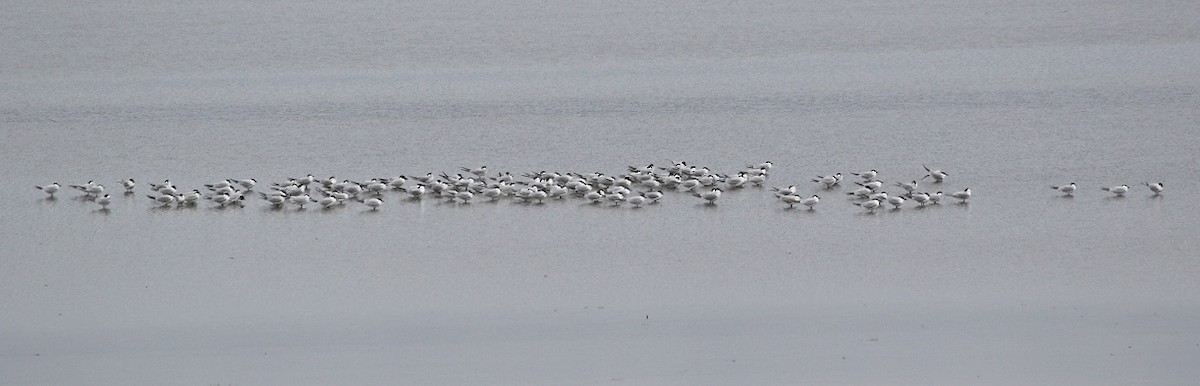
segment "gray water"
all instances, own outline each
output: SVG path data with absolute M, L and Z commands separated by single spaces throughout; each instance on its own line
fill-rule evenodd
M 362 2 L 141 3 L 29 2 L 8 5 L 0 18 L 0 178 L 0 311 L 0 384 L 1066 384 L 1189 384 L 1200 376 L 1200 291 L 1196 210 L 1200 108 L 1200 5 L 1190 2 L 1112 2 L 690 3 Z M 357 205 L 335 210 L 272 210 L 257 199 L 233 208 L 154 209 L 145 184 L 167 178 L 187 190 L 230 177 L 272 182 L 309 174 L 360 179 L 488 166 L 492 171 L 622 172 L 626 166 L 682 160 L 728 173 L 767 159 L 776 163 L 767 186 L 793 186 L 825 198 L 815 211 L 787 210 L 763 187 L 727 192 L 714 207 L 679 192 L 643 209 L 587 205 L 578 199 L 527 206 L 508 201 L 463 205 L 389 198 L 378 213 Z M 818 174 L 878 169 L 887 183 L 921 178 L 923 164 L 949 171 L 948 181 L 921 190 L 974 191 L 969 203 L 866 213 L 840 194 L 807 181 Z M 66 190 L 50 201 L 31 185 L 101 181 L 113 192 L 125 177 L 141 181 L 137 195 L 116 197 L 108 212 Z M 1048 189 L 1070 181 L 1081 187 L 1073 199 Z M 1098 188 L 1125 183 L 1134 189 L 1115 199 Z M 1165 182 L 1166 194 L 1151 197 L 1144 182 Z

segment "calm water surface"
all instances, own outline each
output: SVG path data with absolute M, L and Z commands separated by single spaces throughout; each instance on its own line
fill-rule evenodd
M 125 5 L 27 1 L 0 15 L 0 132 L 2 136 L 0 202 L 0 384 L 797 384 L 1029 384 L 1186 384 L 1200 377 L 1200 268 L 1195 209 L 1200 117 L 1200 6 L 1187 2 L 868 4 L 583 3 L 221 3 Z M 359 179 L 487 166 L 494 171 L 622 172 L 627 165 L 667 164 L 673 159 L 732 173 L 753 162 L 775 162 L 768 186 L 793 186 L 824 199 L 815 211 L 788 210 L 761 187 L 729 192 L 712 208 L 680 192 L 639 210 L 563 201 L 534 206 L 505 201 L 462 205 L 388 198 L 381 210 L 272 210 L 255 199 L 242 208 L 155 209 L 144 196 L 146 183 L 168 178 L 187 190 L 230 177 L 276 181 L 308 174 Z M 814 175 L 877 169 L 887 184 L 921 178 L 923 164 L 947 170 L 951 178 L 924 191 L 973 189 L 971 203 L 865 214 L 841 193 L 808 182 Z M 52 201 L 29 186 L 97 180 L 111 189 L 130 176 L 142 183 L 136 195 L 116 197 L 108 213 L 64 190 Z M 1074 198 L 1063 198 L 1048 187 L 1074 181 L 1081 187 Z M 1099 186 L 1132 185 L 1125 198 L 1110 198 Z M 1143 182 L 1165 182 L 1166 195 L 1151 197 Z

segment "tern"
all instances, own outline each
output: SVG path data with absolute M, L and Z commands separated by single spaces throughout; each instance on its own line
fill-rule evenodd
M 971 192 L 970 188 L 965 189 L 965 190 L 953 193 L 951 196 L 952 197 L 960 200 L 960 204 L 965 204 L 967 200 L 971 197 Z
M 1051 186 L 1051 189 L 1056 190 L 1063 193 L 1068 196 L 1072 195 L 1076 188 L 1076 183 L 1072 182 L 1066 185 L 1056 186 Z
M 478 168 L 474 168 L 460 167 L 461 170 L 475 175 L 481 177 L 487 174 L 487 166 L 482 166 Z
M 1128 185 L 1120 185 L 1120 186 L 1100 188 L 1104 191 L 1108 191 L 1118 196 L 1123 196 L 1129 189 Z
M 51 197 L 53 197 L 55 193 L 59 191 L 61 187 L 58 183 L 52 183 L 52 184 L 41 186 L 36 186 L 34 187 L 48 194 Z
M 919 205 L 924 206 L 931 201 L 931 196 L 927 193 L 921 192 L 911 194 L 911 199 L 918 203 Z
M 762 169 L 769 170 L 773 167 L 773 163 L 770 161 L 766 161 L 755 165 L 747 165 L 746 168 L 751 169 Z
M 157 205 L 162 206 L 167 206 L 175 204 L 177 201 L 177 197 L 173 195 L 169 194 L 160 194 L 157 196 L 147 195 L 147 197 L 155 201 Z
M 894 206 L 894 208 L 899 209 L 901 205 L 905 202 L 904 198 L 900 196 L 890 196 L 886 198 L 886 199 L 888 203 Z
M 331 196 L 326 196 L 316 201 L 316 203 L 320 205 L 325 208 L 329 208 L 339 203 L 339 200 Z
M 657 203 L 664 195 L 662 191 L 651 191 L 643 194 L 651 203 Z
M 373 197 L 365 200 L 363 202 L 366 206 L 370 207 L 372 211 L 377 210 L 382 204 L 382 199 L 377 197 Z
M 178 205 L 192 205 L 196 203 L 201 196 L 200 192 L 197 190 L 192 191 L 178 196 Z
M 782 201 L 787 204 L 789 209 L 794 207 L 794 205 L 803 201 L 803 198 L 797 195 L 791 194 L 782 194 L 777 197 Z
M 809 210 L 813 210 L 813 206 L 820 202 L 819 196 L 813 195 L 812 197 L 806 198 L 800 201 L 800 204 L 807 206 Z
M 939 170 L 931 170 L 926 165 L 922 165 L 927 172 L 927 176 L 926 174 L 922 179 L 932 177 L 935 183 L 941 183 L 949 174 Z
M 1145 181 L 1144 185 L 1148 187 L 1154 195 L 1158 195 L 1162 193 L 1164 189 L 1164 186 L 1162 182 L 1152 184 Z
M 942 191 L 939 191 L 934 194 L 929 196 L 929 199 L 930 203 L 940 205 L 940 202 L 943 197 L 944 196 Z
M 866 187 L 861 187 L 854 191 L 845 194 L 855 196 L 862 197 L 867 197 L 873 193 L 873 191 Z
M 721 196 L 722 190 L 718 188 L 713 188 L 711 191 L 703 193 L 692 193 L 693 196 L 706 200 L 708 205 L 715 205 L 715 201 Z
M 107 205 L 109 205 L 111 201 L 110 200 L 110 196 L 107 194 L 103 195 L 103 196 L 96 198 L 95 202 L 101 206 L 103 210 L 107 210 Z
M 644 204 L 647 200 L 645 193 L 639 193 L 639 195 L 630 197 L 625 200 L 635 207 L 639 207 Z
M 249 179 L 231 179 L 229 180 L 241 186 L 245 189 L 252 189 L 257 183 L 256 179 L 251 178 Z
M 839 183 L 841 179 L 841 173 L 837 173 L 829 176 L 818 176 L 811 181 L 818 183 L 824 184 L 827 189 L 831 188 Z
M 873 190 L 871 191 L 877 190 L 881 188 L 884 182 L 877 180 L 870 180 L 872 181 L 867 181 L 860 183 L 855 181 L 855 184 Z
M 260 197 L 275 206 L 279 206 L 285 203 L 287 199 L 284 195 L 269 195 L 264 193 L 260 193 Z
M 313 201 L 310 196 L 311 195 L 305 194 L 294 196 L 289 197 L 289 201 L 294 204 L 298 205 L 302 209 L 307 204 Z
M 758 174 L 750 176 L 747 181 L 748 182 L 755 186 L 760 186 L 766 181 L 767 177 L 767 173 L 761 173 L 763 174 Z
M 909 193 L 911 194 L 917 187 L 918 186 L 918 182 L 914 180 L 915 181 L 913 181 L 909 183 L 896 183 L 895 185 L 904 189 Z
M 126 193 L 131 193 L 136 185 L 135 181 L 131 178 L 120 182 L 124 188 Z
M 877 208 L 880 206 L 880 201 L 872 199 L 861 203 L 855 203 L 855 205 L 862 207 L 868 210 L 873 212 Z
M 861 177 L 864 181 L 868 181 L 872 180 L 876 177 L 878 173 L 876 169 L 872 169 L 864 172 L 856 173 L 850 173 L 854 175 Z
M 771 188 L 771 191 L 775 192 L 780 195 L 794 195 L 796 192 L 796 185 L 792 185 L 786 188 Z

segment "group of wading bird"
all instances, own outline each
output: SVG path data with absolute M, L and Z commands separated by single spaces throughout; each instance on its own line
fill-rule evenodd
M 751 165 L 733 175 L 712 172 L 709 168 L 673 162 L 667 167 L 628 167 L 628 172 L 617 175 L 598 173 L 561 173 L 544 171 L 516 176 L 509 173 L 489 174 L 486 166 L 460 169 L 465 172 L 452 176 L 445 173 L 372 179 L 360 182 L 332 177 L 322 179 L 309 175 L 272 184 L 264 191 L 255 192 L 258 182 L 254 179 L 229 179 L 204 185 L 204 191 L 179 189 L 169 180 L 149 184 L 150 192 L 147 196 L 156 207 L 193 207 L 206 200 L 217 207 L 243 206 L 247 197 L 257 197 L 274 208 L 282 209 L 290 205 L 302 210 L 307 204 L 333 210 L 353 202 L 360 203 L 371 210 L 377 210 L 383 205 L 385 193 L 395 190 L 410 200 L 440 199 L 465 205 L 478 199 L 492 201 L 512 199 L 524 204 L 538 205 L 549 199 L 581 198 L 597 205 L 606 203 L 616 207 L 626 203 L 635 208 L 657 203 L 669 192 L 685 193 L 700 199 L 706 205 L 715 205 L 723 192 L 763 186 L 773 166 L 770 161 Z M 853 204 L 871 212 L 889 204 L 897 210 L 909 200 L 919 206 L 938 205 L 947 196 L 965 205 L 971 197 L 971 188 L 947 194 L 918 191 L 919 183 L 928 179 L 934 184 L 942 184 L 949 173 L 923 166 L 926 174 L 919 180 L 895 183 L 904 193 L 888 195 L 876 169 L 852 174 L 861 180 L 852 182 L 858 187 L 846 193 Z M 804 197 L 797 194 L 797 187 L 793 185 L 785 188 L 770 188 L 777 200 L 791 208 L 798 204 L 811 210 L 822 200 L 818 195 Z M 113 202 L 102 184 L 91 181 L 85 184 L 68 186 L 84 194 L 79 199 L 95 202 L 104 210 Z M 843 183 L 842 173 L 815 177 L 810 181 L 832 191 Z M 137 184 L 132 178 L 119 182 L 126 195 L 133 195 Z M 52 197 L 63 187 L 55 183 L 35 187 Z M 1127 184 L 1103 189 L 1120 197 L 1129 191 Z M 1163 183 L 1144 183 L 1155 196 L 1163 192 Z M 1076 184 L 1051 187 L 1067 195 L 1075 193 Z

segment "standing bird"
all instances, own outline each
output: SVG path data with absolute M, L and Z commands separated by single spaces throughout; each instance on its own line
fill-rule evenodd
M 1076 185 L 1073 181 L 1070 184 L 1058 186 L 1053 186 L 1050 188 L 1061 192 L 1070 197 L 1076 189 Z
M 370 207 L 372 211 L 378 210 L 378 207 L 382 205 L 382 199 L 377 197 L 373 197 L 365 200 L 363 202 L 366 206 Z
M 953 193 L 951 196 L 952 197 L 960 200 L 960 204 L 965 204 L 967 200 L 971 197 L 971 192 L 970 188 L 965 189 L 965 190 Z
M 841 173 L 835 173 L 837 174 L 826 176 L 818 176 L 811 181 L 818 183 L 824 184 L 826 189 L 829 189 L 838 184 L 839 184 L 842 178 Z
M 1158 195 L 1162 193 L 1164 189 L 1164 186 L 1162 182 L 1152 184 L 1145 181 L 1144 185 L 1146 186 L 1152 191 L 1154 195 Z
M 50 197 L 54 197 L 54 194 L 60 189 L 60 185 L 57 183 L 53 183 L 48 185 L 42 186 L 35 186 L 35 188 L 47 193 Z
M 855 203 L 855 205 L 862 207 L 872 212 L 881 205 L 879 200 L 872 199 L 861 203 Z
M 820 200 L 819 196 L 815 195 L 814 196 L 800 200 L 800 204 L 807 206 L 809 211 L 813 210 L 813 206 L 817 204 Z
M 781 194 L 777 196 L 781 201 L 789 205 L 788 208 L 790 209 L 794 207 L 794 205 L 803 201 L 803 198 L 797 195 L 791 194 Z
M 1129 189 L 1128 185 L 1120 185 L 1120 186 L 1100 188 L 1104 191 L 1108 191 L 1118 196 L 1123 196 Z
M 718 188 L 714 188 L 708 192 L 700 193 L 692 193 L 692 195 L 696 197 L 701 198 L 707 201 L 707 205 L 715 205 L 715 201 L 721 196 L 722 190 Z
M 941 183 L 949 174 L 937 169 L 933 170 L 929 169 L 927 166 L 923 165 L 923 168 L 927 171 L 927 175 L 926 175 L 921 179 L 932 177 L 935 183 Z
M 135 186 L 136 185 L 135 181 L 131 178 L 120 182 L 123 186 L 126 194 L 132 194 Z
M 639 195 L 629 197 L 625 200 L 636 208 L 637 208 L 647 202 L 647 198 L 645 193 L 639 193 Z
M 864 181 L 868 181 L 872 180 L 876 177 L 878 173 L 876 169 L 872 169 L 866 172 L 854 173 L 850 173 L 853 175 L 858 176 L 864 180 Z
M 97 198 L 96 198 L 95 202 L 101 206 L 101 210 L 107 210 L 107 205 L 109 205 L 111 201 L 109 196 L 110 195 L 106 194 L 102 196 Z

